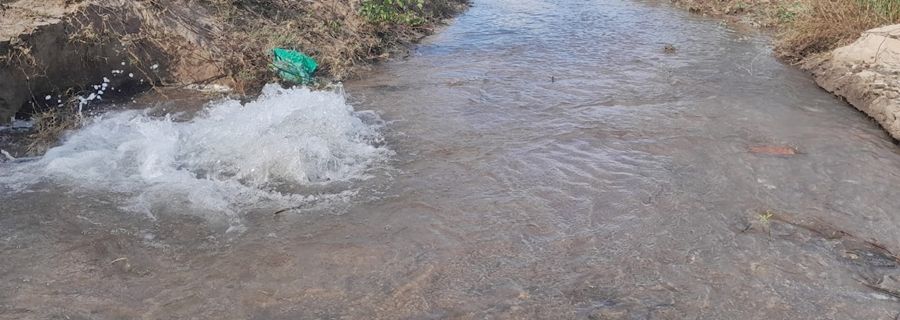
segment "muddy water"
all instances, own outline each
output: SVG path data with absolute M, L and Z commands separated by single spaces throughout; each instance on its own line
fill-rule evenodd
M 900 251 L 900 192 L 900 151 L 872 121 L 816 87 L 806 75 L 772 59 L 767 39 L 651 1 L 600 0 L 564 1 L 482 0 L 438 35 L 429 38 L 407 58 L 380 66 L 363 80 L 346 83 L 349 99 L 357 110 L 375 110 L 384 122 L 374 147 L 390 149 L 390 159 L 371 162 L 364 177 L 292 187 L 308 197 L 325 197 L 273 215 L 284 203 L 258 198 L 259 206 L 228 206 L 230 220 L 215 219 L 215 212 L 197 213 L 175 201 L 145 216 L 124 205 L 134 197 L 45 178 L 24 188 L 4 188 L 0 221 L 0 317 L 11 319 L 370 319 L 526 319 L 895 319 L 900 305 L 891 292 L 897 289 L 897 265 L 889 251 Z M 23 164 L 6 163 L 0 169 L 13 172 Z M 666 43 L 676 44 L 677 53 L 664 53 Z

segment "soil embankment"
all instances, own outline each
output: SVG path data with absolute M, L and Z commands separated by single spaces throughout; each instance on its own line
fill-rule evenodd
M 152 50 L 146 41 L 136 40 L 126 45 L 126 37 L 142 27 L 135 12 L 127 12 L 125 6 L 117 5 L 98 6 L 90 3 L 69 4 L 65 1 L 20 0 L 5 5 L 0 14 L 0 123 L 7 121 L 25 104 L 35 107 L 65 104 L 62 95 L 70 96 L 70 89 L 78 91 L 103 82 L 104 76 L 111 80 L 110 86 L 119 90 L 128 83 L 141 83 L 134 76 L 140 66 L 133 63 L 140 61 L 162 61 L 163 55 L 157 50 Z M 114 23 L 119 24 L 124 33 L 120 39 L 99 39 L 100 34 Z M 127 77 L 128 73 L 114 73 L 110 71 L 128 69 L 132 77 Z M 133 46 L 142 50 L 128 50 L 127 46 Z M 119 18 L 114 21 L 108 18 L 114 16 Z M 158 79 L 144 76 L 152 81 Z
M 0 123 L 8 121 L 18 112 L 35 113 L 50 109 L 72 109 L 83 103 L 77 96 L 124 94 L 153 85 L 222 84 L 242 94 L 253 94 L 265 83 L 273 80 L 269 64 L 269 51 L 276 46 L 301 50 L 320 61 L 322 75 L 338 79 L 351 75 L 358 65 L 385 57 L 396 45 L 412 41 L 431 31 L 434 24 L 462 10 L 467 0 L 390 1 L 370 0 L 286 1 L 282 0 L 242 1 L 205 0 L 199 1 L 169 0 L 139 1 L 111 0 L 2 0 L 0 4 Z
M 844 98 L 855 107 L 872 117 L 896 139 L 900 139 L 900 67 L 900 25 L 892 25 L 864 32 L 861 38 L 853 43 L 807 61 L 803 67 L 812 72 L 818 84 L 826 90 Z

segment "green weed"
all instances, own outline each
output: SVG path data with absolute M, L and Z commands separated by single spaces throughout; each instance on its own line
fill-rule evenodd
M 798 3 L 791 4 L 782 4 L 777 7 L 775 11 L 775 17 L 778 23 L 784 24 L 788 23 L 793 22 L 804 8 L 802 4 Z
M 427 22 L 423 16 L 424 0 L 366 0 L 362 2 L 361 15 L 372 22 L 400 24 L 412 26 L 417 26 Z

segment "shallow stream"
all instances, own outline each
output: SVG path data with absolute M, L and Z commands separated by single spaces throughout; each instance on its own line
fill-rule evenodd
M 215 101 L 198 113 L 168 113 L 161 107 L 104 114 L 42 158 L 0 163 L 0 318 L 20 319 L 895 319 L 900 309 L 900 271 L 890 251 L 900 250 L 900 150 L 872 120 L 817 87 L 808 75 L 773 59 L 766 36 L 677 10 L 663 1 L 617 0 L 476 0 L 473 7 L 406 57 L 383 65 L 334 93 L 272 87 L 255 102 Z

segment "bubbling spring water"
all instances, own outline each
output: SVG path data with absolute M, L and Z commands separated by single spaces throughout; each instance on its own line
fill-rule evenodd
M 147 111 L 112 112 L 94 118 L 82 129 L 69 135 L 61 145 L 48 151 L 45 156 L 32 162 L 9 164 L 7 170 L 0 171 L 0 184 L 15 189 L 26 189 L 46 179 L 78 189 L 127 195 L 126 209 L 143 212 L 149 216 L 173 203 L 190 211 L 222 216 L 231 220 L 239 220 L 236 212 L 261 202 L 296 205 L 322 196 L 302 195 L 303 188 L 366 179 L 369 168 L 390 156 L 391 151 L 384 146 L 379 130 L 383 121 L 372 111 L 355 111 L 340 92 L 311 91 L 305 88 L 284 89 L 276 85 L 267 85 L 257 100 L 244 104 L 231 99 L 212 103 L 190 121 L 176 121 L 171 114 L 161 117 L 153 116 Z M 338 194 L 352 191 L 342 190 Z

